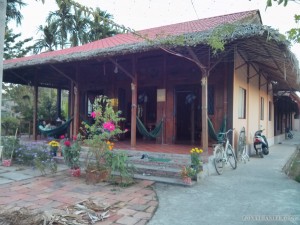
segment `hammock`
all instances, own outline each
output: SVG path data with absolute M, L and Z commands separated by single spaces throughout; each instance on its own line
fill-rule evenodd
M 137 117 L 137 127 L 140 133 L 145 137 L 149 138 L 154 139 L 159 136 L 160 133 L 162 129 L 163 121 L 162 119 L 158 125 L 156 125 L 156 126 L 153 130 L 149 132 L 144 125 L 141 120 Z
M 70 124 L 73 119 L 72 117 L 71 119 L 70 119 L 63 124 L 55 128 L 51 129 L 47 129 L 41 125 L 38 126 L 40 127 L 38 127 L 42 134 L 46 135 L 47 136 L 55 136 L 57 137 L 66 133 L 68 128 Z
M 210 119 L 208 117 L 208 131 L 210 138 L 211 138 L 216 141 L 219 142 L 223 140 L 223 134 L 219 134 L 222 133 L 226 132 L 226 118 L 224 118 L 220 128 L 220 131 L 217 133 L 216 133 L 212 123 Z

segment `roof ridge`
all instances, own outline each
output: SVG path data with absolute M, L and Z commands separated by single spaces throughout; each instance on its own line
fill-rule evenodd
M 259 11 L 258 9 L 254 9 L 254 10 L 243 11 L 232 13 L 221 15 L 216 16 L 206 17 L 199 19 L 192 20 L 186 21 L 170 24 L 165 25 L 161 26 L 153 27 L 145 29 L 139 30 L 134 31 L 137 32 L 143 32 L 148 31 L 154 29 L 170 27 L 176 25 L 180 25 L 190 23 L 203 21 L 201 20 L 210 20 L 214 18 L 219 18 L 233 16 L 231 15 L 246 14 L 246 13 L 248 14 L 256 12 L 259 13 Z

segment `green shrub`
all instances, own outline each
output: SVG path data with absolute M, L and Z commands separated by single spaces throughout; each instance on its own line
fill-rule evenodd
M 15 152 L 15 160 L 18 164 L 26 166 L 31 166 L 38 169 L 42 174 L 46 174 L 48 170 L 52 173 L 55 173 L 57 170 L 57 165 L 53 158 L 53 156 L 49 150 L 48 145 L 44 144 L 36 143 L 29 143 L 21 145 L 20 146 Z
M 1 143 L 3 147 L 2 155 L 3 159 L 10 159 L 12 155 L 14 159 L 15 157 L 15 152 L 20 146 L 19 139 L 14 137 L 15 136 L 4 136 L 6 137 L 2 137 Z

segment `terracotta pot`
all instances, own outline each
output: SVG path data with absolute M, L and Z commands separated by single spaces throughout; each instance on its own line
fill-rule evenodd
M 69 171 L 72 176 L 76 177 L 80 177 L 81 173 L 81 169 L 79 168 L 75 169 L 70 169 Z
M 89 183 L 93 183 L 93 184 L 105 181 L 107 181 L 109 177 L 110 173 L 111 172 L 107 169 L 102 169 L 104 170 L 86 170 L 86 182 Z
M 2 163 L 2 165 L 6 167 L 10 167 L 11 165 L 11 159 L 6 159 L 8 160 L 3 160 Z
M 192 184 L 192 180 L 191 177 L 184 177 L 183 180 L 184 183 L 187 184 Z

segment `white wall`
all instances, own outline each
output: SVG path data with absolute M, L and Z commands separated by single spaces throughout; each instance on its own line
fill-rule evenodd
M 264 133 L 271 142 L 270 144 L 274 144 L 274 109 L 272 88 L 270 84 L 268 84 L 265 78 L 257 73 L 258 69 L 255 69 L 253 65 L 247 64 L 243 59 L 239 53 L 235 52 L 234 67 L 234 82 L 233 86 L 234 90 L 233 109 L 233 126 L 235 129 L 235 148 L 237 148 L 237 142 L 239 133 L 242 127 L 245 127 L 248 147 L 248 149 L 252 154 L 254 150 L 251 151 L 253 144 L 252 145 L 254 133 L 259 129 L 265 129 Z M 239 89 L 240 87 L 246 90 L 246 118 L 242 119 L 238 118 Z M 261 98 L 265 99 L 264 100 L 264 113 L 263 120 L 261 120 Z M 271 112 L 272 114 L 270 122 L 269 120 L 269 100 L 271 103 Z M 247 82 L 247 78 L 249 78 L 249 82 Z

